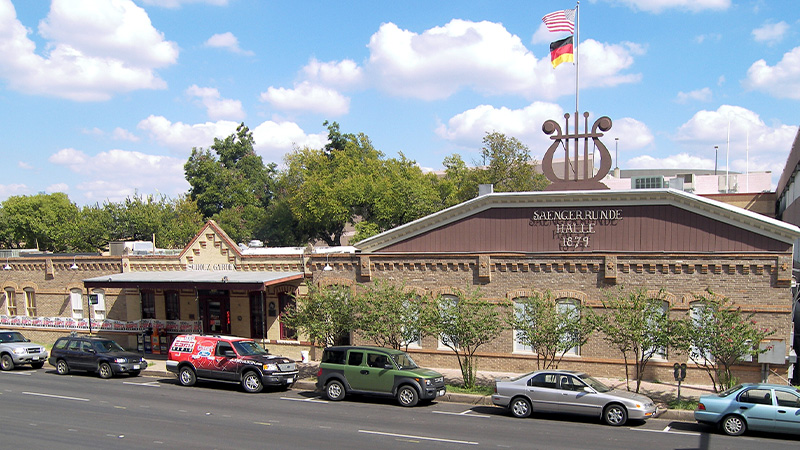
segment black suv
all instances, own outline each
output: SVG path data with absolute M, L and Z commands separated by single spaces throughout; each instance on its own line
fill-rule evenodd
M 55 367 L 58 374 L 65 375 L 72 370 L 94 371 L 102 378 L 110 378 L 117 374 L 128 374 L 132 376 L 137 376 L 149 365 L 140 354 L 127 351 L 114 341 L 108 338 L 85 336 L 70 336 L 59 338 L 55 343 L 50 353 L 49 364 Z
M 418 367 L 408 354 L 402 351 L 387 348 L 368 346 L 337 346 L 324 349 L 318 373 L 317 389 L 324 391 L 326 397 L 332 401 L 342 400 L 347 394 L 370 394 L 395 397 L 401 406 L 414 406 L 420 401 L 430 401 L 445 394 L 446 389 L 443 375 L 433 370 Z

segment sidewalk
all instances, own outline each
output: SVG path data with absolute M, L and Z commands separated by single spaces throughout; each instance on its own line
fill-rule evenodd
M 681 410 L 669 410 L 666 403 L 677 398 L 677 383 L 656 383 L 643 381 L 640 388 L 640 392 L 654 400 L 658 406 L 657 418 L 694 422 L 693 411 Z M 298 363 L 299 379 L 295 385 L 295 389 L 312 391 L 316 389 L 315 385 L 318 362 Z M 145 358 L 148 363 L 148 368 L 143 372 L 143 376 L 156 377 L 176 377 L 166 370 L 166 355 L 156 355 L 148 354 Z M 445 396 L 436 400 L 449 402 L 492 406 L 491 396 L 455 393 L 448 392 Z M 681 384 L 681 398 L 697 400 L 701 394 L 714 393 L 711 386 Z M 491 386 L 496 378 L 511 377 L 521 375 L 517 373 L 479 371 L 476 376 L 476 384 Z M 448 384 L 460 384 L 462 380 L 460 369 L 434 369 L 443 374 Z M 626 389 L 624 379 L 598 378 L 597 379 L 611 387 L 622 390 Z M 635 381 L 630 381 L 631 390 L 635 389 Z

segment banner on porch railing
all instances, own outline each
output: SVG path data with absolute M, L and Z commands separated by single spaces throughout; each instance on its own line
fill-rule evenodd
M 161 320 L 155 319 L 145 319 L 133 321 L 123 321 L 108 319 L 93 319 L 91 325 L 93 331 L 138 333 L 145 331 L 150 328 L 159 334 L 163 332 L 176 333 L 201 333 L 200 321 Z M 0 315 L 0 326 L 44 329 L 89 330 L 89 322 L 87 318 L 81 319 L 62 317 L 44 317 L 10 316 Z

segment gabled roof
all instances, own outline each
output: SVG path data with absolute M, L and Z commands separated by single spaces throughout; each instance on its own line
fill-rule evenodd
M 457 222 L 491 209 L 506 208 L 551 208 L 610 207 L 652 205 L 664 205 L 673 206 L 689 212 L 731 225 L 790 245 L 800 237 L 800 228 L 778 220 L 731 205 L 685 192 L 672 189 L 638 189 L 622 191 L 558 191 L 494 193 L 484 195 L 446 209 L 371 237 L 355 244 L 362 252 L 377 252 L 385 248 Z
M 241 251 L 238 246 L 214 220 L 209 219 L 207 222 L 195 236 L 184 248 L 178 258 L 183 259 L 187 252 L 191 251 L 197 241 L 201 239 L 203 235 L 207 233 L 209 229 L 218 236 L 219 236 L 221 241 L 225 244 L 229 251 L 234 253 L 237 257 L 241 257 L 242 255 Z

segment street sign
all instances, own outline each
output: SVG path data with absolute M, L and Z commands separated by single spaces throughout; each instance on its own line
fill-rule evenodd
M 99 303 L 98 298 L 99 300 L 99 295 L 97 294 L 88 294 L 88 298 L 89 304 L 93 305 L 97 305 Z

